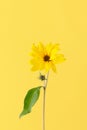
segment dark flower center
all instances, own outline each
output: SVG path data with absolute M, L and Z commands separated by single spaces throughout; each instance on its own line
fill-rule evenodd
M 50 61 L 50 56 L 46 55 L 44 57 L 44 61 Z

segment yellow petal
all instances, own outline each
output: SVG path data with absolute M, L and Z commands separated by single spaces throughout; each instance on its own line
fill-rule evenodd
M 37 71 L 38 70 L 38 66 L 34 66 L 30 69 L 33 71 Z
M 51 66 L 50 62 L 45 62 L 45 71 L 48 72 L 50 70 Z
M 56 53 L 59 51 L 57 50 L 61 50 L 59 48 L 59 44 L 57 43 L 55 44 L 49 43 L 46 48 L 49 55 L 53 55 L 51 54 Z
M 44 51 L 45 47 L 44 46 L 41 42 L 39 42 L 38 47 L 40 51 Z
M 40 42 L 37 44 L 37 47 L 34 43 L 32 49 L 33 50 L 33 54 L 40 56 L 38 57 L 43 57 L 45 52 L 45 48 L 43 44 Z
M 39 53 L 38 48 L 33 42 L 32 49 L 33 51 L 37 53 Z
M 30 54 L 33 58 L 37 59 L 41 58 L 39 59 L 43 59 L 43 55 L 40 54 L 42 53 L 37 53 L 33 52 Z
M 63 54 L 57 54 L 57 55 L 54 60 L 53 60 L 55 64 L 61 63 L 62 62 L 66 60 L 67 59 L 65 59 Z
M 32 59 L 31 58 L 30 63 L 35 65 L 38 64 L 38 60 L 34 59 Z
M 45 66 L 45 63 L 44 62 L 40 62 L 39 66 L 40 70 L 43 70 Z
M 40 70 L 44 69 L 45 65 L 44 61 L 36 59 L 32 59 L 31 61 L 30 59 L 31 64 L 35 67 L 34 68 L 32 68 L 33 71 L 34 69 L 35 68 L 37 69 Z
M 57 72 L 55 64 L 52 62 L 51 61 L 51 66 L 52 70 L 56 73 Z
M 52 43 L 50 43 L 46 45 L 46 50 L 48 55 L 49 55 L 51 51 L 53 46 Z

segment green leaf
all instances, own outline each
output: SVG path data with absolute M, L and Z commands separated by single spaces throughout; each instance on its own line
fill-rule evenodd
M 40 94 L 40 90 L 41 86 L 35 88 L 33 88 L 28 91 L 26 95 L 24 100 L 24 104 L 23 111 L 21 113 L 19 117 L 21 118 L 23 116 L 31 112 L 31 110 L 34 105 L 38 99 Z

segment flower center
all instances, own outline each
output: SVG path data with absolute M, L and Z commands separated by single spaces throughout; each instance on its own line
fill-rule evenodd
M 50 61 L 50 56 L 46 55 L 44 57 L 44 61 Z

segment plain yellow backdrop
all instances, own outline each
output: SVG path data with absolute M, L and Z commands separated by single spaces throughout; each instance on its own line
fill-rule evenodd
M 37 43 L 40 41 L 46 44 L 46 43 L 51 42 L 56 43 L 56 42 L 60 43 L 61 51 L 65 56 L 68 60 L 57 67 L 59 73 L 55 74 L 51 71 L 50 72 L 49 81 L 46 96 L 46 130 L 87 130 L 87 0 L 72 0 L 74 1 L 66 0 L 24 0 L 26 1 L 20 0 L 1 0 L 0 3 L 0 130 L 42 130 L 42 98 L 43 92 L 41 89 L 41 94 L 39 99 L 37 103 L 33 108 L 31 113 L 19 120 L 19 115 L 22 109 L 23 105 L 23 100 L 27 91 L 31 88 L 36 86 L 42 84 L 38 79 L 39 73 L 37 72 L 33 73 L 30 69 L 31 67 L 28 62 L 30 61 L 29 53 L 31 50 L 32 43 Z

